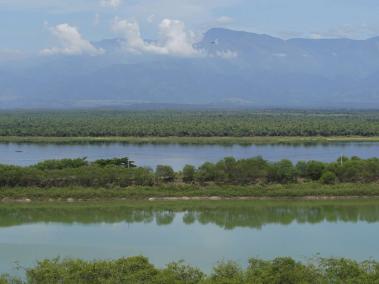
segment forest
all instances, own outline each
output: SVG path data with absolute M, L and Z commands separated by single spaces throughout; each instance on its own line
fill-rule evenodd
M 237 111 L 227 110 L 176 111 L 172 110 L 136 111 L 80 110 L 76 111 L 0 111 L 0 137 L 272 137 L 279 137 L 352 136 L 368 137 L 379 136 L 379 111 L 321 111 L 311 110 L 307 111 L 255 110 L 241 110 Z
M 156 268 L 146 257 L 138 256 L 114 260 L 94 261 L 87 261 L 75 259 L 64 259 L 42 260 L 34 267 L 26 269 L 26 281 L 4 275 L 0 279 L 0 284 L 38 284 L 79 283 L 87 283 L 100 284 L 107 283 L 111 284 L 122 283 L 145 284 L 164 284 L 168 283 L 179 284 L 234 284 L 257 283 L 267 284 L 328 283 L 377 283 L 379 279 L 379 263 L 372 260 L 361 262 L 340 258 L 318 259 L 305 263 L 298 262 L 291 258 L 285 257 L 280 257 L 273 260 L 250 259 L 247 268 L 243 268 L 235 262 L 229 261 L 222 261 L 215 265 L 211 274 L 206 274 L 199 269 L 181 262 L 173 262 L 162 268 Z
M 213 185 L 228 185 L 283 184 L 315 182 L 331 185 L 338 183 L 374 183 L 379 181 L 379 158 L 373 158 L 365 160 L 358 157 L 347 158 L 343 157 L 334 162 L 328 163 L 317 161 L 301 161 L 295 164 L 288 160 L 283 160 L 276 162 L 271 162 L 259 157 L 237 160 L 232 157 L 227 157 L 216 163 L 206 162 L 198 167 L 187 165 L 180 171 L 176 172 L 168 165 L 159 165 L 154 169 L 136 166 L 134 161 L 124 158 L 105 159 L 89 162 L 84 158 L 42 161 L 34 165 L 25 167 L 6 165 L 0 165 L 0 187 L 40 187 L 44 188 L 77 186 L 86 187 L 117 187 L 140 186 L 158 186 L 164 184 L 178 185 L 183 184 L 194 184 L 202 186 Z

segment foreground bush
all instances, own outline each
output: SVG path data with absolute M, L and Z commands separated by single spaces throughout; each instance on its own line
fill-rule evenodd
M 140 256 L 108 261 L 95 261 L 91 262 L 80 260 L 61 260 L 57 259 L 51 260 L 44 260 L 38 263 L 37 266 L 26 271 L 26 278 L 25 282 L 7 277 L 0 278 L 0 284 L 21 283 L 39 284 L 72 283 L 91 283 L 95 284 L 99 283 L 167 284 L 233 284 L 256 283 L 278 284 L 313 283 L 379 283 L 379 263 L 374 261 L 358 262 L 346 259 L 320 259 L 313 263 L 304 264 L 289 258 L 277 258 L 271 261 L 251 259 L 247 268 L 244 269 L 234 262 L 219 262 L 208 276 L 198 269 L 187 265 L 181 262 L 172 263 L 161 269 L 155 267 L 144 257 Z

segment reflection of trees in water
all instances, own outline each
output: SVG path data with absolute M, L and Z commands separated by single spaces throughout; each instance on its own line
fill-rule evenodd
M 175 212 L 171 211 L 167 211 L 163 212 L 159 212 L 155 214 L 156 223 L 159 225 L 168 225 L 172 223 L 175 217 Z
M 232 229 L 238 227 L 260 228 L 267 224 L 289 224 L 293 222 L 315 224 L 323 221 L 334 222 L 356 222 L 360 221 L 379 222 L 379 203 L 360 203 L 338 204 L 338 202 L 325 204 L 300 202 L 299 204 L 294 203 L 266 204 L 253 203 L 240 206 L 236 202 L 235 206 L 187 206 L 174 206 L 170 209 L 170 205 L 163 207 L 148 206 L 144 207 L 132 207 L 124 205 L 114 206 L 101 206 L 83 207 L 79 206 L 45 207 L 14 207 L 10 206 L 0 207 L 0 226 L 4 227 L 28 223 L 43 222 L 74 223 L 114 223 L 118 222 L 137 223 L 150 223 L 154 222 L 158 225 L 168 225 L 173 222 L 177 213 L 182 213 L 182 220 L 184 224 L 190 225 L 196 222 L 204 225 L 209 224 L 214 224 L 225 229 Z

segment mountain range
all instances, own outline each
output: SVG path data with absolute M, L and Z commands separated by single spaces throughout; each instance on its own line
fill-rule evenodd
M 18 60 L 0 61 L 0 108 L 72 108 L 95 107 L 133 107 L 137 105 L 152 105 L 156 104 L 171 105 L 215 106 L 263 108 L 267 107 L 294 108 L 379 108 L 379 37 L 363 40 L 341 39 L 306 39 L 298 38 L 285 40 L 267 35 L 216 28 L 206 32 L 201 40 L 193 46 L 202 56 L 180 57 L 167 55 L 139 54 L 124 51 L 125 42 L 121 39 L 110 39 L 92 43 L 97 47 L 105 50 L 104 55 L 96 56 L 81 55 L 77 56 L 56 55 L 52 56 L 32 56 Z

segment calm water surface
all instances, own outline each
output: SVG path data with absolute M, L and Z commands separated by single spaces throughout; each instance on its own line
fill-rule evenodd
M 162 266 L 171 261 L 182 259 L 207 271 L 218 261 L 222 259 L 234 260 L 244 265 L 250 257 L 273 258 L 279 256 L 291 256 L 299 260 L 305 260 L 318 254 L 324 257 L 346 257 L 362 260 L 372 257 L 379 260 L 379 200 L 368 201 L 321 201 L 305 202 L 231 201 L 163 203 L 150 203 L 144 202 L 107 204 L 37 205 L 0 205 L 0 272 L 20 273 L 15 270 L 15 262 L 27 267 L 35 263 L 37 259 L 58 257 L 73 257 L 89 259 L 108 259 L 136 255 L 145 255 L 156 265 Z
M 145 166 L 154 167 L 158 164 L 165 164 L 170 165 L 177 170 L 182 169 L 185 164 L 199 165 L 206 161 L 215 162 L 227 156 L 232 156 L 236 158 L 247 158 L 259 155 L 268 160 L 273 161 L 283 159 L 289 159 L 295 162 L 302 160 L 319 160 L 327 162 L 335 160 L 342 155 L 351 156 L 358 156 L 364 158 L 379 157 L 379 143 L 364 142 L 362 143 L 357 142 L 355 143 L 339 143 L 296 145 L 292 144 L 252 145 L 248 146 L 234 145 L 230 146 L 216 145 L 185 145 L 171 144 L 167 145 L 161 144 L 156 145 L 148 144 L 103 143 L 87 144 L 26 144 L 4 143 L 0 144 L 0 163 L 20 165 L 30 165 L 42 160 L 67 158 L 86 157 L 90 160 L 127 156 L 136 161 L 139 166 Z

